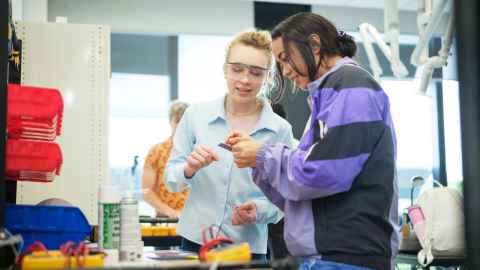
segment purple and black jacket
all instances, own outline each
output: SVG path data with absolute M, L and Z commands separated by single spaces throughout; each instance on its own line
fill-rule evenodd
M 256 156 L 257 167 L 253 171 L 253 179 L 271 201 L 284 211 L 285 217 L 284 237 L 291 255 L 303 257 L 316 256 L 326 260 L 378 269 L 392 269 L 393 260 L 397 253 L 399 244 L 398 231 L 398 189 L 396 175 L 396 141 L 388 97 L 373 77 L 347 56 L 341 60 L 326 74 L 319 79 L 309 84 L 310 97 L 312 102 L 312 111 L 309 124 L 297 149 L 291 149 L 282 144 L 264 144 Z

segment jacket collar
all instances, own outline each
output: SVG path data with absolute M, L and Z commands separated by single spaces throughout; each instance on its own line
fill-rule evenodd
M 341 67 L 348 64 L 354 65 L 358 65 L 354 60 L 348 57 L 344 57 L 338 61 L 337 62 L 329 71 L 324 74 L 318 79 L 309 83 L 307 87 L 308 90 L 311 96 L 317 90 L 327 77 L 330 74 L 334 72 L 340 68 Z

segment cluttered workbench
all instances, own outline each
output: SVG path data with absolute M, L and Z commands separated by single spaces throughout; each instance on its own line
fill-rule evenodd
M 233 262 L 218 262 L 208 263 L 191 260 L 176 260 L 154 261 L 147 261 L 132 263 L 120 263 L 117 265 L 96 269 L 121 269 L 123 270 L 156 269 L 168 270 L 173 269 L 235 269 L 279 269 L 298 269 L 298 264 L 293 258 L 289 258 L 287 259 L 269 261 Z
M 140 217 L 138 222 L 144 245 L 131 256 L 127 254 L 123 254 L 125 250 L 112 248 L 106 249 L 106 245 L 109 241 L 104 238 L 103 249 L 95 241 L 62 241 L 62 245 L 49 238 L 50 234 L 40 228 L 34 232 L 23 232 L 23 241 L 27 245 L 14 246 L 17 259 L 16 269 L 33 270 L 74 268 L 101 269 L 290 269 L 299 267 L 294 258 L 281 260 L 261 261 L 252 261 L 250 250 L 247 243 L 219 242 L 217 238 L 209 239 L 205 244 L 208 248 L 198 254 L 196 253 L 183 251 L 179 249 L 181 237 L 176 234 L 175 226 L 178 220 L 159 217 Z M 31 216 L 37 216 L 37 212 L 68 213 L 72 217 L 77 216 L 74 220 L 82 221 L 81 211 L 74 207 L 60 207 L 56 206 L 28 207 L 9 206 L 7 211 L 22 211 L 29 210 Z M 86 235 L 79 232 L 73 236 Z M 19 228 L 11 225 L 12 231 Z M 18 214 L 11 214 L 10 216 L 21 216 Z M 47 219 L 52 219 L 52 216 L 48 215 Z M 59 233 L 56 238 L 62 238 Z
M 293 258 L 288 258 L 280 260 L 262 261 L 227 261 L 223 262 L 217 261 L 208 262 L 200 261 L 197 256 L 186 255 L 183 251 L 174 250 L 170 251 L 166 250 L 154 251 L 156 250 L 144 251 L 142 259 L 134 261 L 121 261 L 117 260 L 109 261 L 108 256 L 100 260 L 99 255 L 91 255 L 83 257 L 71 256 L 67 262 L 63 256 L 61 261 L 59 255 L 57 260 L 32 260 L 32 256 L 40 258 L 45 255 L 30 255 L 30 258 L 25 258 L 22 265 L 16 265 L 14 269 L 34 270 L 53 269 L 73 269 L 77 268 L 94 269 L 120 269 L 124 270 L 135 269 L 195 269 L 298 269 L 298 262 Z M 55 256 L 54 252 L 50 251 L 50 257 Z

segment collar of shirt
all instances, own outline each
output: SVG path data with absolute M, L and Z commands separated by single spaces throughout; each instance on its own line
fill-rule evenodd
M 275 133 L 278 133 L 280 128 L 279 124 L 278 124 L 270 114 L 274 113 L 270 105 L 264 98 L 259 98 L 262 103 L 262 109 L 259 121 L 258 121 L 250 135 L 252 135 L 257 132 L 264 129 L 269 130 Z M 226 122 L 226 114 L 225 110 L 224 103 L 226 96 L 215 101 L 218 108 L 218 110 L 213 112 L 209 119 L 209 124 L 213 124 L 217 121 L 222 121 Z

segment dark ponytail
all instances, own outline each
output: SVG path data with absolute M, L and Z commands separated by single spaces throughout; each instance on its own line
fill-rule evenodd
M 351 58 L 352 57 L 356 54 L 357 47 L 355 42 L 352 36 L 347 34 L 343 31 L 339 31 L 339 33 L 337 37 L 339 54 L 340 53 L 344 58 L 346 56 Z

